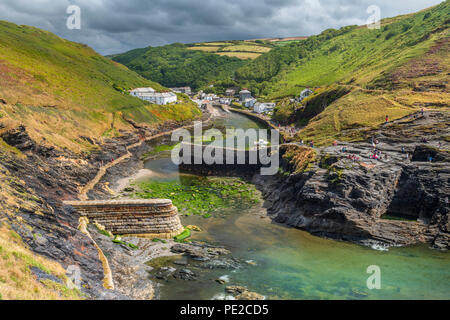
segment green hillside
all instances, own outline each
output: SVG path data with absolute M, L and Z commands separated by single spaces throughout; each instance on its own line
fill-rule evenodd
M 421 107 L 448 107 L 450 99 L 448 94 L 449 50 L 448 32 L 450 12 L 450 1 L 445 1 L 439 5 L 417 13 L 383 20 L 381 30 L 372 30 L 365 27 L 349 26 L 338 30 L 330 29 L 308 39 L 276 48 L 245 65 L 236 71 L 236 78 L 241 84 L 249 87 L 254 94 L 266 99 L 280 101 L 274 117 L 283 122 L 294 123 L 304 127 L 298 135 L 298 139 L 314 140 L 319 143 L 328 143 L 336 138 L 352 140 L 361 138 L 371 129 L 380 125 L 387 114 L 394 119 L 416 111 Z M 300 104 L 290 102 L 287 98 L 296 97 L 306 87 L 315 88 L 315 94 Z
M 442 32 L 448 27 L 450 11 L 448 0 L 439 6 L 417 13 L 383 20 L 381 30 L 371 30 L 365 27 L 349 26 L 338 30 L 329 29 L 316 36 L 310 37 L 306 40 L 277 48 L 253 61 L 236 71 L 236 79 L 243 81 L 252 81 L 263 82 L 255 86 L 261 89 L 261 94 L 274 98 L 292 95 L 298 95 L 300 88 L 308 86 L 318 86 L 329 85 L 339 81 L 348 81 L 355 77 L 355 83 L 365 84 L 386 70 L 400 66 L 413 57 L 421 55 L 430 47 L 437 37 L 443 37 Z
M 127 90 L 135 87 L 150 86 L 159 91 L 168 90 L 159 84 L 145 79 L 123 66 L 103 57 L 85 45 L 68 41 L 48 32 L 33 27 L 21 26 L 0 20 L 0 116 L 3 126 L 10 127 L 24 124 L 31 136 L 40 142 L 79 151 L 86 147 L 86 141 L 79 136 L 98 137 L 103 136 L 118 135 L 120 130 L 131 130 L 132 126 L 123 119 L 131 119 L 135 121 L 150 124 L 172 119 L 183 120 L 198 116 L 199 112 L 192 102 L 185 101 L 173 107 L 151 105 L 139 99 L 129 96 Z
M 244 65 L 244 61 L 235 57 L 222 56 L 202 50 L 191 50 L 192 46 L 186 45 L 179 43 L 169 45 L 132 50 L 128 52 L 111 56 L 114 61 L 124 64 L 144 77 L 160 83 L 168 87 L 185 86 L 190 86 L 195 89 L 205 86 L 211 81 L 225 79 L 232 77 L 236 69 Z M 205 46 L 199 46 L 195 49 L 200 49 L 205 48 Z

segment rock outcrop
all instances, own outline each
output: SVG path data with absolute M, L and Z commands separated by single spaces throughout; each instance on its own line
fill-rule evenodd
M 431 112 L 423 116 L 414 115 L 384 126 L 374 134 L 375 139 L 380 141 L 376 148 L 381 152 L 381 160 L 370 159 L 373 149 L 372 143 L 343 143 L 338 146 L 320 149 L 318 164 L 298 174 L 292 174 L 288 178 L 255 176 L 254 180 L 264 193 L 269 214 L 277 222 L 304 229 L 314 234 L 366 244 L 397 245 L 407 245 L 426 242 L 437 248 L 448 249 L 450 245 L 450 211 L 449 207 L 450 181 L 449 143 L 440 137 L 448 136 L 450 119 L 447 113 Z M 289 164 L 285 162 L 284 167 L 289 171 Z M 430 132 L 423 128 L 437 128 Z M 342 153 L 342 147 L 346 147 L 346 151 Z

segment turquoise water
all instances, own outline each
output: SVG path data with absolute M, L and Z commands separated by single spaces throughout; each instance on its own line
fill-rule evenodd
M 200 278 L 196 281 L 186 281 L 171 279 L 163 284 L 161 291 L 161 299 L 201 299 L 224 298 L 224 286 L 214 281 L 220 277 L 228 279 L 227 285 L 242 285 L 271 299 L 450 299 L 450 253 L 428 249 L 425 245 L 403 248 L 391 248 L 387 251 L 379 251 L 353 244 L 315 237 L 303 231 L 275 224 L 265 215 L 265 209 L 259 204 L 248 210 L 233 208 L 222 211 L 221 217 L 205 219 L 197 216 L 181 217 L 184 225 L 194 224 L 201 228 L 202 232 L 193 233 L 193 239 L 225 246 L 240 263 L 239 268 L 232 270 L 218 269 L 206 270 L 200 267 L 198 262 L 190 261 L 188 268 L 198 273 Z M 179 178 L 178 168 L 167 158 L 147 161 L 145 167 L 156 172 L 164 173 L 164 179 L 182 182 Z M 378 265 L 381 271 L 381 289 L 368 289 L 366 283 L 368 277 L 367 266 Z M 232 118 L 225 121 L 230 126 L 236 125 Z M 247 122 L 243 119 L 239 116 L 237 121 Z

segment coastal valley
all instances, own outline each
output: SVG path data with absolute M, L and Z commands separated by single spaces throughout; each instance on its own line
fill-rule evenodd
M 239 40 L 221 40 L 151 46 L 105 56 L 84 44 L 73 42 L 39 28 L 0 20 L 0 300 L 158 300 L 191 300 L 388 299 L 449 299 L 450 249 L 450 43 L 449 32 L 450 0 L 418 12 L 382 19 L 379 30 L 357 25 L 325 30 L 317 35 Z M 257 136 L 248 138 L 243 152 L 248 158 L 253 150 L 266 150 L 280 162 L 275 175 L 263 175 L 260 170 L 265 164 L 244 166 L 201 163 L 175 164 L 172 157 L 181 144 L 172 135 L 183 130 L 189 135 L 189 144 L 203 151 L 219 142 L 207 133 L 212 131 L 235 143 L 228 131 L 235 130 L 270 130 L 280 138 L 274 144 Z M 368 267 L 375 265 L 383 270 L 383 290 L 370 290 L 366 284 Z M 202 136 L 195 135 L 198 122 Z

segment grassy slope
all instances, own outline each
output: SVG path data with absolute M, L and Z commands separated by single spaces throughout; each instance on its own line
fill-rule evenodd
M 336 138 L 347 140 L 361 139 L 367 131 L 383 123 L 385 115 L 389 115 L 390 119 L 398 118 L 415 111 L 421 107 L 448 107 L 449 95 L 447 83 L 450 62 L 449 57 L 448 33 L 450 10 L 450 2 L 446 1 L 438 6 L 416 13 L 383 20 L 381 30 L 372 30 L 362 27 L 353 27 L 347 32 L 326 37 L 322 35 L 316 36 L 297 44 L 276 49 L 238 70 L 238 76 L 244 77 L 249 75 L 245 70 L 253 67 L 257 70 L 266 64 L 265 70 L 271 70 L 275 75 L 259 85 L 264 98 L 278 100 L 298 94 L 305 87 L 316 87 L 317 95 L 308 99 L 313 104 L 316 97 L 325 92 L 344 88 L 350 90 L 348 94 L 334 101 L 329 101 L 326 109 L 311 119 L 304 116 L 301 108 L 286 103 L 279 112 L 283 113 L 288 122 L 296 122 L 306 126 L 299 134 L 298 138 L 313 140 L 319 144 L 329 143 Z M 302 59 L 285 59 L 292 62 L 278 66 L 270 63 L 270 59 L 276 60 L 277 53 L 281 57 L 298 54 Z M 429 88 L 424 91 L 412 90 L 426 83 L 435 83 L 441 88 Z
M 23 300 L 43 300 L 80 299 L 84 298 L 78 290 L 69 288 L 64 284 L 68 284 L 64 269 L 59 263 L 35 254 L 29 250 L 20 237 L 9 225 L 15 225 L 19 228 L 25 228 L 36 237 L 41 236 L 34 232 L 32 227 L 18 214 L 19 209 L 33 212 L 37 215 L 44 215 L 41 208 L 38 204 L 41 200 L 38 195 L 28 189 L 25 182 L 13 176 L 9 170 L 0 164 L 0 179 L 1 183 L 0 194 L 0 300 L 18 299 Z M 63 284 L 48 280 L 38 281 L 31 271 L 29 267 L 37 267 L 43 272 L 60 279 Z M 0 158 L 6 156 L 0 148 Z
M 289 95 L 298 94 L 298 88 L 307 85 L 312 87 L 317 86 L 330 85 L 339 81 L 348 81 L 354 77 L 354 84 L 365 85 L 383 72 L 401 66 L 412 58 L 422 55 L 431 47 L 437 37 L 442 37 L 442 33 L 429 34 L 434 30 L 443 26 L 449 18 L 450 12 L 450 6 L 448 1 L 438 6 L 417 14 L 402 16 L 397 19 L 391 19 L 385 20 L 380 30 L 372 30 L 363 27 L 325 41 L 306 58 L 298 61 L 281 72 L 275 79 L 269 95 L 272 98 Z M 423 19 L 427 13 L 431 13 L 429 17 Z
M 189 46 L 179 43 L 158 47 L 150 47 L 141 49 L 137 49 L 124 53 L 111 56 L 112 59 L 127 66 L 144 77 L 160 83 L 168 87 L 183 86 L 190 86 L 195 89 L 204 86 L 213 80 L 230 78 L 236 69 L 242 66 L 244 62 L 236 58 L 224 57 L 203 51 L 189 50 Z
M 131 130 L 131 126 L 120 118 L 120 114 L 137 122 L 156 123 L 173 118 L 187 119 L 200 114 L 192 103 L 185 101 L 175 112 L 165 113 L 166 107 L 149 104 L 124 93 L 127 89 L 142 86 L 150 86 L 160 91 L 167 90 L 157 83 L 145 79 L 123 66 L 101 56 L 87 46 L 65 40 L 45 31 L 32 27 L 16 25 L 8 22 L 0 21 L 0 98 L 8 103 L 0 105 L 0 117 L 3 123 L 12 126 L 24 123 L 32 137 L 41 142 L 45 139 L 46 143 L 60 147 L 67 147 L 75 151 L 81 151 L 85 146 L 79 136 L 99 137 L 108 133 L 113 125 L 114 133 L 120 129 Z

